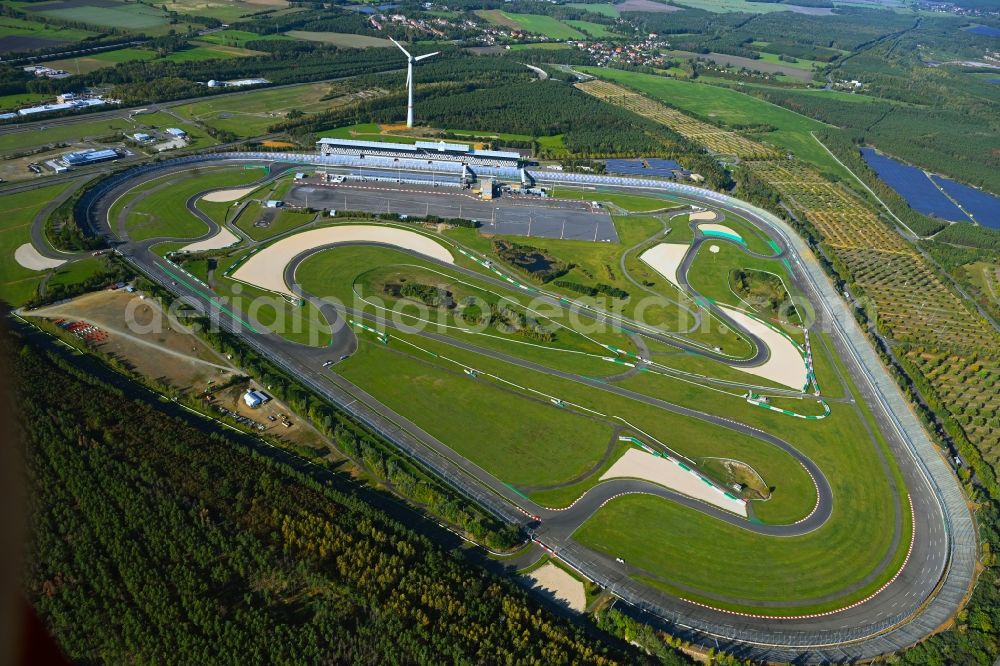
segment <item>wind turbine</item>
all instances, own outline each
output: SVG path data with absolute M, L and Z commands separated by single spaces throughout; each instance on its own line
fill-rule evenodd
M 390 37 L 391 41 L 406 55 L 408 64 L 406 84 L 408 92 L 407 117 L 407 127 L 412 129 L 414 116 L 413 109 L 413 89 L 414 85 L 413 74 L 413 64 L 419 61 L 441 53 L 436 52 L 414 57 L 398 42 Z

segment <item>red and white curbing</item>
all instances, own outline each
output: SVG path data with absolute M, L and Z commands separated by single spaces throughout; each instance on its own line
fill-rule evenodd
M 859 601 L 838 609 L 819 613 L 791 616 L 781 616 L 747 613 L 719 608 L 682 597 L 678 597 L 683 601 L 701 607 L 718 612 L 736 616 L 772 620 L 793 620 L 810 619 L 830 616 L 860 606 L 876 597 L 891 585 L 902 573 L 911 557 L 915 539 L 915 513 L 911 498 L 908 493 L 911 512 L 911 541 L 905 557 L 899 569 L 891 579 L 870 595 Z
M 551 548 L 536 538 L 532 536 L 532 542 L 537 544 L 550 554 L 552 555 L 556 555 L 557 551 Z
M 815 478 L 806 466 L 800 462 L 806 472 L 809 476 L 813 483 L 817 498 L 814 506 L 808 515 L 792 524 L 796 525 L 804 522 L 810 519 L 816 512 L 819 508 L 820 504 L 820 494 L 818 484 Z

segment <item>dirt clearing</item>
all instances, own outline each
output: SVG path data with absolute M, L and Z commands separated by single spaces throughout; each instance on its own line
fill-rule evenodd
M 586 596 L 584 584 L 562 569 L 551 562 L 548 562 L 525 576 L 533 582 L 532 588 L 550 594 L 555 600 L 563 603 L 572 610 L 583 613 L 586 608 Z
M 155 302 L 150 299 L 141 299 L 139 294 L 117 290 L 90 293 L 70 301 L 32 311 L 29 315 L 55 319 L 78 320 L 89 322 L 107 333 L 107 339 L 97 345 L 98 350 L 120 361 L 137 372 L 155 379 L 175 389 L 199 393 L 213 383 L 220 384 L 228 381 L 237 374 L 236 370 L 198 338 L 172 323 Z

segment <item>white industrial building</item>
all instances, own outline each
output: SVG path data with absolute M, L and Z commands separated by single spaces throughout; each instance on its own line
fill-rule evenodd
M 25 116 L 41 113 L 72 110 L 78 110 L 90 107 L 104 105 L 108 103 L 104 99 L 98 98 L 88 98 L 84 99 L 75 99 L 62 103 L 48 104 L 32 107 L 25 108 L 18 110 L 18 115 Z
M 243 400 L 249 408 L 256 409 L 271 399 L 265 394 L 259 391 L 251 389 L 248 389 L 243 396 Z

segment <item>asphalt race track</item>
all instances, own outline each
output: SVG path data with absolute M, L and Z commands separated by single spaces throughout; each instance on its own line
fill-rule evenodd
M 172 264 L 150 252 L 149 246 L 167 239 L 131 242 L 107 218 L 113 201 L 156 171 L 181 170 L 199 163 L 264 161 L 274 163 L 273 175 L 290 165 L 323 163 L 314 155 L 229 153 L 186 158 L 138 167 L 103 182 L 83 195 L 76 211 L 91 224 L 91 232 L 106 237 L 123 257 L 151 279 L 242 338 L 244 342 L 322 396 L 343 408 L 454 485 L 459 491 L 505 519 L 522 525 L 545 547 L 615 593 L 623 601 L 616 606 L 648 622 L 660 623 L 674 635 L 746 657 L 812 663 L 870 658 L 905 647 L 928 635 L 957 611 L 971 585 L 975 569 L 976 547 L 974 524 L 957 480 L 912 413 L 808 248 L 782 221 L 743 202 L 706 190 L 660 181 L 563 173 L 534 175 L 540 180 L 649 194 L 651 190 L 742 216 L 768 232 L 791 262 L 795 282 L 818 308 L 816 326 L 827 332 L 875 416 L 900 466 L 914 507 L 914 545 L 898 577 L 871 599 L 849 608 L 815 617 L 782 619 L 742 616 L 699 606 L 658 592 L 630 580 L 628 568 L 571 540 L 568 535 L 609 497 L 622 492 L 650 492 L 716 516 L 707 505 L 646 482 L 622 480 L 598 484 L 569 510 L 556 512 L 537 507 L 353 385 L 321 367 L 323 362 L 354 351 L 356 340 L 343 323 L 343 312 L 323 311 L 335 325 L 334 348 L 308 348 L 255 328 L 217 302 L 215 296 Z M 814 524 L 821 524 L 832 508 L 824 477 L 815 466 L 820 495 Z M 220 228 L 209 220 L 209 232 L 193 242 L 213 236 Z M 710 420 L 719 418 L 690 410 L 689 417 Z M 801 526 L 752 526 L 757 528 L 799 530 Z M 523 365 L 527 362 L 492 352 L 492 356 Z M 659 400 L 657 407 L 678 410 L 685 409 Z M 523 514 L 523 510 L 541 517 L 541 524 Z M 739 429 L 741 424 L 726 422 L 726 427 Z M 718 515 L 725 520 L 739 520 L 733 516 Z

